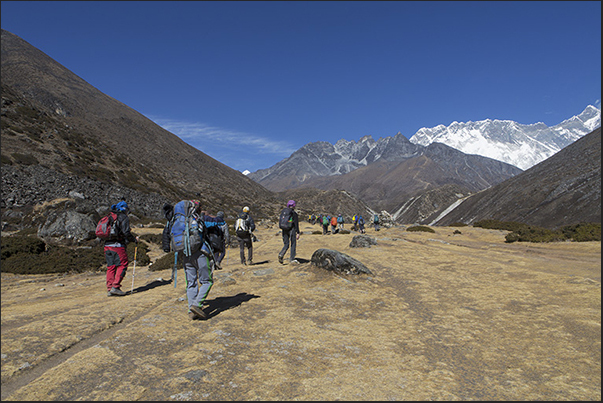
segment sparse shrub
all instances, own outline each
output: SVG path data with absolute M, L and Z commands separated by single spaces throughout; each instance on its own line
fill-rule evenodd
M 19 254 L 32 254 L 37 255 L 45 251 L 46 246 L 43 240 L 39 238 L 26 236 L 4 236 L 2 239 L 1 251 L 2 271 L 4 271 L 4 260 Z
M 29 165 L 34 165 L 39 163 L 39 162 L 33 155 L 29 154 L 16 153 L 12 153 L 11 155 L 16 163 L 18 164 Z
M 22 274 L 77 273 L 89 271 L 101 271 L 105 269 L 106 265 L 103 246 L 101 243 L 92 246 L 76 248 L 54 245 L 46 245 L 42 239 L 36 237 L 12 235 L 12 236 L 2 237 L 2 246 L 1 271 L 9 273 Z M 147 254 L 148 248 L 145 244 L 139 243 L 136 257 L 137 265 L 148 265 L 151 261 Z M 135 243 L 130 243 L 127 248 L 130 264 L 134 261 L 134 253 Z
M 435 229 L 434 231 L 432 228 L 425 226 L 419 225 L 417 226 L 413 226 L 406 229 L 406 231 L 417 232 L 426 232 L 435 233 Z
M 579 224 L 561 227 L 561 231 L 567 239 L 572 239 L 577 242 L 594 241 L 601 241 L 601 223 L 579 223 Z
M 170 252 L 155 261 L 152 266 L 149 267 L 149 271 L 158 271 L 162 270 L 173 269 L 174 263 L 174 252 Z
M 452 233 L 455 234 L 462 234 L 461 231 L 457 230 L 456 230 Z
M 162 234 L 147 234 L 140 236 L 140 240 L 141 239 L 150 243 L 152 243 L 160 245 L 162 244 Z
M 3 154 L 0 157 L 0 163 L 3 165 L 12 165 L 13 163 L 11 159 L 7 156 Z

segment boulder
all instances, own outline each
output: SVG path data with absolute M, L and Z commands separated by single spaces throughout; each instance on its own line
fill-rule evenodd
M 363 234 L 361 235 L 357 235 L 353 237 L 351 242 L 350 242 L 349 246 L 353 248 L 356 247 L 371 247 L 371 245 L 376 245 L 377 243 L 375 239 L 375 238 Z
M 336 272 L 336 273 L 349 275 L 350 274 L 357 275 L 362 273 L 369 274 L 373 273 L 363 264 L 357 260 L 346 254 L 333 250 L 321 248 L 314 252 L 311 258 L 311 264 L 312 264 L 319 268 Z

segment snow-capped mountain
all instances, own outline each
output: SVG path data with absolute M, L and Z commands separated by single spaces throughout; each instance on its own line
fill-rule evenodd
M 426 146 L 434 142 L 442 143 L 468 154 L 475 154 L 488 157 L 514 165 L 525 170 L 541 162 L 595 129 L 601 125 L 601 110 L 589 104 L 582 113 L 564 121 L 554 127 L 549 127 L 542 123 L 527 125 L 508 120 L 495 120 L 487 119 L 482 121 L 462 123 L 454 122 L 448 127 L 441 125 L 431 128 L 422 128 L 409 139 L 412 143 Z

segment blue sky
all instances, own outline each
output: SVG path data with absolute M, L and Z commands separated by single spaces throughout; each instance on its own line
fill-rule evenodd
M 234 169 L 254 171 L 272 166 L 307 143 L 318 141 L 358 140 L 367 134 L 376 139 L 401 133 L 409 138 L 420 128 L 487 119 L 513 120 L 526 125 L 542 121 L 550 127 L 582 112 L 588 104 L 601 108 L 601 1 L 468 2 L 346 1 L 255 2 L 249 1 L 1 1 L 1 27 L 26 40 L 101 91 L 140 112 L 200 150 Z

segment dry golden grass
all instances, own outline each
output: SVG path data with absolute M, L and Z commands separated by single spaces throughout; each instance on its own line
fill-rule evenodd
M 313 226 L 303 223 L 297 254 L 302 263 L 280 265 L 275 257 L 283 244 L 277 228 L 258 228 L 252 267 L 239 264 L 238 249 L 229 249 L 223 270 L 215 272 L 215 283 L 208 297 L 207 321 L 190 321 L 187 316 L 184 274 L 180 268 L 177 287 L 156 278 L 170 279 L 170 270 L 152 272 L 146 267 L 136 267 L 133 295 L 107 298 L 103 274 L 88 273 L 68 276 L 18 276 L 2 273 L 2 400 L 536 400 L 601 400 L 601 345 L 600 242 L 535 244 L 504 243 L 505 231 L 466 227 L 435 227 L 436 233 L 406 232 L 402 227 L 366 232 L 378 240 L 372 248 L 349 248 L 353 234 L 312 235 Z M 364 263 L 374 275 L 343 277 L 313 267 L 309 262 L 313 252 L 322 247 L 341 251 Z M 133 263 L 122 285 L 130 290 Z M 149 253 L 152 260 L 164 254 L 155 245 Z M 161 229 L 143 229 L 136 233 L 161 232 Z

